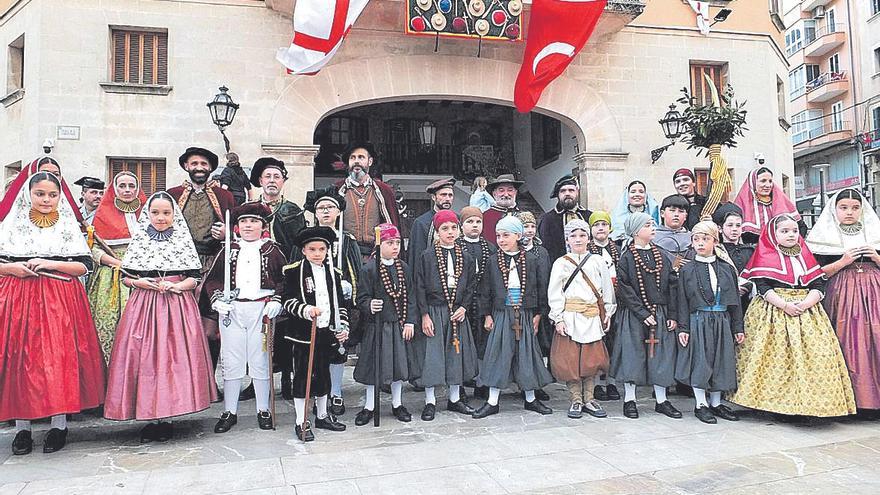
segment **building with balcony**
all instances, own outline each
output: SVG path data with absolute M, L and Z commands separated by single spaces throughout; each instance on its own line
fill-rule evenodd
M 277 50 L 290 44 L 295 0 L 137 0 L 100 1 L 0 0 L 0 71 L 5 71 L 6 92 L 0 95 L 0 164 L 8 177 L 38 154 L 44 138 L 55 138 L 55 154 L 70 180 L 86 175 L 108 178 L 118 169 L 135 169 L 150 190 L 178 185 L 185 177 L 175 159 L 187 146 L 200 145 L 222 154 L 223 142 L 205 106 L 223 84 L 241 107 L 226 133 L 245 166 L 264 154 L 283 159 L 291 175 L 286 196 L 301 204 L 305 191 L 342 176 L 335 164 L 342 147 L 357 138 L 372 141 L 380 151 L 375 171 L 397 188 L 416 211 L 427 206 L 424 186 L 444 174 L 460 178 L 462 203 L 472 176 L 512 172 L 525 179 L 535 210 L 551 209 L 550 191 L 557 177 L 573 171 L 582 178 L 584 199 L 592 208 L 612 208 L 629 181 L 642 178 L 657 199 L 673 192 L 671 174 L 680 167 L 692 167 L 705 177 L 709 162 L 679 143 L 652 165 L 650 151 L 668 143 L 658 123 L 686 85 L 705 97 L 703 73 L 720 84 L 732 83 L 737 99 L 748 101 L 748 133 L 726 155 L 738 188 L 760 152 L 788 185 L 793 173 L 785 85 L 788 72 L 779 11 L 768 12 L 766 0 L 713 1 L 712 16 L 723 6 L 733 13 L 705 36 L 699 32 L 692 9 L 682 0 L 610 0 L 592 38 L 564 74 L 548 87 L 534 112 L 519 115 L 512 107 L 513 90 L 525 43 L 520 41 L 420 36 L 405 33 L 407 0 L 371 0 L 331 63 L 314 76 L 290 76 L 274 58 Z M 525 0 L 523 32 L 527 35 L 531 1 Z M 835 69 L 824 67 L 817 74 L 848 71 L 847 64 Z M 429 127 L 433 143 L 422 142 Z
M 857 82 L 858 100 L 861 104 L 858 107 L 859 122 L 862 126 L 856 131 L 857 142 L 862 153 L 861 162 L 866 189 L 871 194 L 875 207 L 880 205 L 880 149 L 880 0 L 869 0 L 862 2 L 856 2 L 853 6 L 855 13 L 854 34 L 856 41 L 856 49 L 855 54 L 859 70 L 854 76 Z

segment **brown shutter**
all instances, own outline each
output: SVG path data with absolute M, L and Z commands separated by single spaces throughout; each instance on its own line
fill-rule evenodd
M 147 196 L 152 195 L 155 191 L 165 190 L 166 186 L 166 180 L 165 159 L 156 158 L 154 159 L 137 159 L 111 158 L 109 161 L 109 170 L 108 183 L 112 182 L 113 178 L 120 172 L 124 170 L 132 172 L 137 176 L 142 188 Z
M 142 38 L 143 40 L 143 67 L 141 81 L 142 84 L 155 84 L 154 70 L 155 64 L 155 53 L 154 49 L 155 33 L 145 33 Z
M 167 84 L 167 33 L 154 30 L 144 31 L 125 29 L 111 29 L 112 50 L 111 61 L 111 78 L 113 82 L 150 85 L 155 84 L 163 85 Z
M 156 84 L 165 85 L 168 83 L 168 73 L 167 69 L 168 59 L 168 33 L 159 33 L 156 37 L 156 80 Z
M 113 82 L 125 82 L 126 64 L 126 37 L 124 32 L 118 31 L 114 31 L 112 36 L 113 44 L 113 51 L 112 78 Z

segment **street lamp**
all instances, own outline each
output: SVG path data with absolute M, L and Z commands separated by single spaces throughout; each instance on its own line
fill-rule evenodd
M 819 174 L 820 198 L 820 208 L 824 210 L 826 200 L 825 185 L 825 176 L 826 170 L 830 168 L 831 165 L 828 163 L 820 163 L 812 166 L 812 168 L 818 170 Z
M 428 120 L 426 120 L 422 123 L 421 123 L 418 129 L 420 143 L 422 147 L 429 151 L 433 148 L 436 143 L 436 133 L 437 129 L 435 124 Z
M 207 105 L 211 114 L 213 122 L 218 128 L 224 140 L 225 147 L 227 154 L 230 150 L 230 144 L 225 132 L 225 128 L 232 124 L 237 111 L 241 105 L 234 102 L 231 97 L 227 92 L 228 88 L 224 86 L 220 86 L 220 92 Z
M 675 140 L 681 136 L 684 125 L 684 118 L 676 109 L 675 104 L 671 104 L 668 111 L 663 118 L 658 121 L 666 138 L 671 140 L 669 144 L 651 151 L 652 164 L 656 162 L 668 148 L 675 144 Z

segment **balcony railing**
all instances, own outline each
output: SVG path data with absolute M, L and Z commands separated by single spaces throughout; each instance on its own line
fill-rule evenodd
M 504 147 L 464 145 L 437 145 L 427 149 L 418 144 L 394 144 L 380 143 L 377 147 L 380 153 L 381 159 L 379 167 L 382 174 L 438 174 L 451 175 L 457 178 L 472 178 L 478 176 L 494 176 L 502 166 L 505 153 Z
M 808 93 L 825 85 L 833 82 L 846 81 L 846 72 L 827 72 L 820 75 L 806 84 L 806 92 Z
M 795 147 L 800 144 L 832 133 L 850 131 L 852 130 L 851 122 L 830 118 L 819 122 L 795 123 L 793 124 L 792 143 Z

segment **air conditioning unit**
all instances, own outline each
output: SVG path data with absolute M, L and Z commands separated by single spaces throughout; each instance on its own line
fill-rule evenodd
M 813 18 L 824 18 L 825 16 L 825 7 L 820 5 L 820 6 L 815 7 L 813 10 Z

